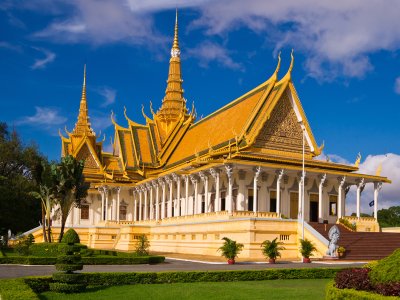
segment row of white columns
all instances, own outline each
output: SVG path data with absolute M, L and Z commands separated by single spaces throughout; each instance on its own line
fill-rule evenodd
M 111 188 L 107 186 L 102 186 L 98 188 L 98 190 L 101 195 L 101 215 L 100 220 L 103 221 L 108 221 L 110 220 L 115 221 L 119 221 L 120 219 L 120 197 L 121 187 L 117 187 Z M 109 193 L 110 189 L 115 192 L 117 197 L 113 197 L 111 202 L 110 204 L 109 197 Z

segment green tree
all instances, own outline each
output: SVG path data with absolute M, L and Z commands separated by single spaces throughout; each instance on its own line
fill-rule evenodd
M 87 192 L 89 188 L 89 184 L 85 182 L 83 173 L 84 165 L 84 160 L 79 161 L 71 155 L 62 158 L 60 164 L 51 164 L 51 169 L 52 187 L 56 205 L 58 205 L 58 212 L 61 218 L 61 229 L 59 239 L 58 241 L 61 242 L 64 232 L 66 220 L 70 212 L 73 207 L 80 207 L 81 200 L 82 200 L 87 196 Z
M 400 206 L 394 206 L 386 209 L 382 209 L 378 211 L 378 221 L 380 226 L 383 227 L 396 227 L 400 226 Z
M 14 232 L 22 232 L 37 226 L 40 219 L 41 212 L 40 203 L 34 200 L 33 196 L 29 194 L 32 191 L 38 191 L 39 166 L 43 163 L 48 162 L 46 158 L 40 154 L 35 144 L 25 145 L 21 140 L 18 134 L 15 130 L 9 131 L 7 124 L 0 122 L 0 218 L 0 235 L 4 235 L 10 229 Z

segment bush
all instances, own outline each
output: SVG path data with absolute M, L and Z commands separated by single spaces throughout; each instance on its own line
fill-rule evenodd
M 300 252 L 304 258 L 309 258 L 316 249 L 313 243 L 310 241 L 306 239 L 300 239 L 301 246 L 300 248 Z
M 74 229 L 70 228 L 63 236 L 63 237 L 61 241 L 62 243 L 71 244 L 79 244 L 80 242 L 80 240 L 79 236 Z
M 396 297 L 390 297 L 384 296 L 370 292 L 364 291 L 360 291 L 352 289 L 340 289 L 335 287 L 335 283 L 332 281 L 328 283 L 326 290 L 326 295 L 325 300 L 338 300 L 336 299 L 349 300 L 392 300 L 399 299 Z
M 19 254 L 19 255 L 23 255 L 25 256 L 29 255 L 30 246 L 31 246 L 34 241 L 34 238 L 32 234 L 31 234 L 27 236 L 20 235 L 14 247 L 15 252 Z
M 139 236 L 136 247 L 136 251 L 137 255 L 142 256 L 147 255 L 149 254 L 149 250 L 150 244 L 146 236 L 146 235 L 143 234 Z
M 375 267 L 372 268 L 370 275 L 371 280 L 374 284 L 385 283 L 389 283 L 400 282 L 400 270 L 399 266 L 400 262 L 400 249 L 397 249 L 389 256 L 379 261 L 378 262 Z
M 35 265 L 54 265 L 56 262 L 57 258 L 55 257 L 44 257 L 24 256 L 6 256 L 4 257 L 0 257 L 0 264 L 14 264 Z
M 166 257 L 158 256 L 151 256 L 137 257 L 133 256 L 129 257 L 104 256 L 94 256 L 92 257 L 82 257 L 82 260 L 85 265 L 110 265 L 114 264 L 116 265 L 143 264 L 153 264 L 160 263 L 164 262 L 165 258 Z
M 58 281 L 68 283 L 78 283 L 83 281 L 84 279 L 84 274 L 81 273 L 71 274 L 61 272 L 57 272 L 52 274 L 52 278 L 54 281 Z
M 49 291 L 49 285 L 52 281 L 52 277 L 50 276 L 34 276 L 30 277 L 27 277 L 23 278 L 24 282 L 37 294 L 39 294 L 43 292 Z
M 357 227 L 355 223 L 351 223 L 346 219 L 340 218 L 339 221 L 339 223 L 351 230 L 356 231 Z
M 284 243 L 277 241 L 277 238 L 275 238 L 275 239 L 271 241 L 267 240 L 262 243 L 261 245 L 262 249 L 262 254 L 263 252 L 264 256 L 270 259 L 276 259 L 276 258 L 281 256 L 280 250 L 281 251 L 286 249 L 282 246 L 280 246 Z
M 347 269 L 337 273 L 335 279 L 337 289 L 338 288 L 343 289 L 347 288 L 348 289 L 363 290 L 367 291 L 372 290 L 371 282 L 368 275 L 371 269 L 365 268 L 360 269 Z
M 3 300 L 38 300 L 38 297 L 28 284 L 25 283 L 24 279 L 20 278 L 16 279 L 4 279 L 0 280 L 0 299 Z
M 86 288 L 86 284 L 69 283 L 57 282 L 52 282 L 54 283 L 50 283 L 50 290 L 54 292 L 63 293 L 78 293 L 83 292 Z
M 375 291 L 380 294 L 387 296 L 400 296 L 400 282 L 395 282 L 397 283 L 385 283 L 377 284 L 375 287 Z
M 244 245 L 228 238 L 226 237 L 225 237 L 221 239 L 224 240 L 224 244 L 220 247 L 218 249 L 221 253 L 221 255 L 228 259 L 233 260 L 236 258 L 241 251 L 243 249 Z

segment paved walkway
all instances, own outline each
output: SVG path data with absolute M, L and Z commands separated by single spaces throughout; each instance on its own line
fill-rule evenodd
M 338 267 L 353 267 L 365 264 L 364 262 L 313 262 L 310 264 L 304 264 L 299 262 L 281 261 L 273 265 L 263 262 L 239 262 L 234 265 L 229 265 L 225 262 L 205 261 L 190 261 L 185 259 L 167 258 L 165 263 L 154 265 L 85 265 L 83 271 L 84 272 L 149 272 L 172 271 L 201 271 L 224 270 L 256 270 L 272 268 L 309 268 Z M 54 266 L 20 265 L 0 265 L 0 278 L 15 278 L 27 276 L 31 276 L 50 275 L 56 271 Z

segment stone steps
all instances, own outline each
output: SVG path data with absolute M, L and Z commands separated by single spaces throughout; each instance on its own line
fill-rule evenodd
M 339 246 L 342 246 L 346 248 L 346 253 L 344 259 L 351 260 L 374 260 L 383 258 L 391 254 L 395 250 L 400 247 L 400 233 L 368 232 L 352 232 L 340 224 L 338 225 L 340 232 Z M 326 229 L 324 224 L 310 222 L 309 224 L 322 235 L 329 240 L 328 235 L 329 229 L 335 224 L 327 224 Z

